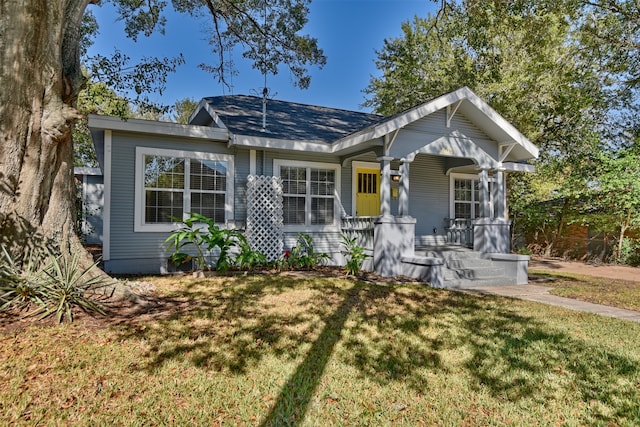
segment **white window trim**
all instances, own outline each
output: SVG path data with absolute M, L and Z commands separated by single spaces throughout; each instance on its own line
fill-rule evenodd
M 134 232 L 170 232 L 174 230 L 179 226 L 175 223 L 168 224 L 146 224 L 144 221 L 144 159 L 146 155 L 161 156 L 179 158 L 185 158 L 201 160 L 222 161 L 227 161 L 227 172 L 225 202 L 225 223 L 234 218 L 234 155 L 228 155 L 180 150 L 164 149 L 145 147 L 136 147 L 135 170 L 135 197 L 134 220 Z M 183 202 L 185 207 L 190 205 L 190 197 L 185 197 Z M 185 208 L 183 214 L 185 219 L 188 215 L 189 209 Z
M 355 215 L 357 200 L 357 169 L 362 168 L 375 169 L 380 170 L 380 163 L 372 162 L 356 161 L 352 161 L 352 204 L 351 208 L 352 214 L 354 217 Z
M 450 173 L 450 189 L 449 193 L 450 197 L 450 209 L 449 218 L 455 219 L 455 179 L 464 179 L 476 181 L 480 181 L 480 176 L 477 174 Z M 489 190 L 489 196 L 490 216 L 493 217 L 493 192 Z M 472 212 L 477 219 L 477 212 L 475 212 L 475 203 L 471 203 Z M 496 180 L 492 177 L 488 177 L 488 182 L 493 182 Z M 479 202 L 478 200 L 473 202 Z
M 329 163 L 301 161 L 278 159 L 273 159 L 273 175 L 280 177 L 280 166 L 300 167 L 318 169 L 330 169 L 335 171 L 334 206 L 334 224 L 321 225 L 305 224 L 285 225 L 285 230 L 292 232 L 302 232 L 311 231 L 315 232 L 326 231 L 340 231 L 340 221 L 342 210 L 342 205 L 340 197 L 341 181 L 341 167 L 339 164 Z M 308 216 L 307 205 L 312 195 L 306 193 L 305 212 Z M 307 181 L 308 186 L 311 184 Z

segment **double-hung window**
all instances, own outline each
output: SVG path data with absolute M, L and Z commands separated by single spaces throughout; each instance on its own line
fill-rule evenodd
M 460 219 L 474 219 L 480 216 L 480 212 L 479 179 L 477 175 L 457 174 L 452 174 L 451 183 L 451 218 Z M 492 207 L 491 198 L 492 200 L 492 191 L 493 179 L 489 179 L 489 183 L 490 211 Z
M 136 151 L 135 214 L 135 224 L 134 231 L 170 231 L 176 219 L 182 219 L 192 212 L 209 217 L 222 224 L 232 217 L 233 195 L 233 157 L 228 155 L 137 147 Z
M 339 179 L 340 165 L 305 162 L 295 162 L 280 160 L 274 160 L 274 174 L 282 179 L 283 191 L 283 218 L 285 226 L 333 226 L 337 224 L 339 202 L 337 198 L 337 190 L 340 184 Z

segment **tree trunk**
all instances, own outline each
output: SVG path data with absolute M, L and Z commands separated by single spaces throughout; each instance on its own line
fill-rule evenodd
M 620 226 L 620 230 L 618 238 L 617 247 L 617 252 L 615 258 L 618 260 L 620 260 L 622 253 L 625 235 L 627 230 L 630 228 L 631 218 L 631 210 L 629 210 L 626 215 Z
M 572 198 L 565 198 L 562 208 L 559 214 L 560 216 L 558 222 L 554 231 L 553 231 L 550 239 L 548 239 L 547 244 L 545 248 L 544 255 L 548 257 L 552 255 L 553 251 L 556 247 L 558 240 L 563 237 L 567 214 L 572 203 Z
M 88 0 L 0 0 L 0 124 L 0 243 L 19 259 L 31 251 L 42 257 L 44 246 L 66 257 L 76 254 L 81 256 L 81 264 L 88 266 L 91 260 L 74 231 L 75 213 L 75 199 L 71 126 L 80 117 L 75 107 L 78 94 L 84 81 L 80 70 L 79 57 L 80 25 Z

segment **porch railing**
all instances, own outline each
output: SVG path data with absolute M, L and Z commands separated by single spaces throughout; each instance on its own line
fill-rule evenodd
M 456 219 L 446 218 L 445 221 L 447 224 L 445 228 L 446 230 L 448 243 L 453 244 L 457 244 L 469 247 L 473 247 L 474 234 L 473 223 L 473 219 L 455 218 Z
M 375 216 L 346 216 L 342 218 L 341 229 L 342 233 L 349 238 L 356 238 L 356 243 L 360 246 L 368 250 L 373 250 L 374 232 L 374 222 Z

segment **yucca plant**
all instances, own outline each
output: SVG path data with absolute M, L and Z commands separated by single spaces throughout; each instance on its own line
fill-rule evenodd
M 23 267 L 19 267 L 13 258 L 4 246 L 0 246 L 0 311 L 12 308 L 20 310 L 26 309 L 32 304 L 44 305 L 42 290 L 37 281 L 31 280 L 38 275 L 38 270 L 30 257 Z
M 44 305 L 34 314 L 41 314 L 40 318 L 44 318 L 54 314 L 59 324 L 65 316 L 69 322 L 73 322 L 73 308 L 77 307 L 88 313 L 97 313 L 105 315 L 105 311 L 96 299 L 99 290 L 108 286 L 101 275 L 92 275 L 92 270 L 96 268 L 97 262 L 83 269 L 79 264 L 79 259 L 77 255 L 72 256 L 71 259 L 61 256 L 50 255 L 48 264 L 42 271 L 42 287 Z

